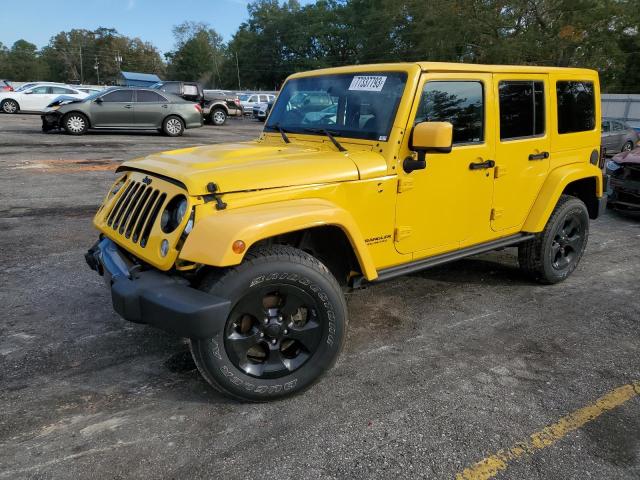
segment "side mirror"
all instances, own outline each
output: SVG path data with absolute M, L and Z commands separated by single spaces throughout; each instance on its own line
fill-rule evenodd
M 103 102 L 103 101 L 101 97 L 99 97 L 95 99 L 94 102 L 98 104 L 104 103 Z
M 33 94 L 33 91 L 32 91 L 28 90 L 30 91 L 25 91 L 24 93 L 25 95 L 29 95 Z
M 449 122 L 422 122 L 415 125 L 411 134 L 410 144 L 410 148 L 418 153 L 418 160 L 408 157 L 403 161 L 403 169 L 407 173 L 417 170 L 426 168 L 426 153 L 449 153 L 452 149 L 453 125 Z

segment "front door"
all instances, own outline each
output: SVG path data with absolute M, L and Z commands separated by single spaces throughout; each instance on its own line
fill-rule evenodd
M 488 119 L 492 118 L 493 98 L 492 78 L 490 74 L 427 74 L 421 79 L 419 100 L 413 107 L 411 126 L 423 121 L 447 121 L 453 124 L 453 147 L 451 153 L 427 153 L 426 158 L 427 168 L 406 174 L 402 169 L 402 159 L 411 154 L 406 134 L 401 152 L 396 220 L 395 243 L 397 251 L 404 254 L 413 253 L 415 258 L 433 255 L 458 248 L 463 244 L 475 243 L 484 240 L 490 233 L 489 220 L 493 183 L 493 147 L 494 125 Z
M 22 96 L 23 98 L 19 100 L 21 110 L 28 111 L 43 111 L 46 107 L 56 96 L 51 93 L 51 87 L 45 86 L 37 86 L 27 91 Z
M 126 127 L 132 125 L 134 117 L 133 90 L 126 89 L 111 91 L 92 103 L 91 108 L 91 122 L 93 127 Z
M 493 230 L 507 234 L 519 230 L 536 198 L 548 173 L 550 163 L 549 108 L 549 83 L 548 76 L 543 74 L 495 74 L 494 79 L 494 91 L 498 101 L 498 131 L 495 138 L 496 148 L 496 166 L 493 205 L 491 216 L 491 225 Z

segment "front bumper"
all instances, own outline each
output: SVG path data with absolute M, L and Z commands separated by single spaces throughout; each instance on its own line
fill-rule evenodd
M 42 130 L 46 131 L 54 129 L 61 128 L 60 122 L 61 116 L 56 110 L 52 110 L 50 111 L 46 111 L 41 115 L 42 123 Z
M 84 256 L 90 267 L 104 277 L 107 285 L 111 291 L 113 308 L 120 316 L 129 321 L 148 324 L 171 333 L 190 338 L 210 338 L 224 328 L 230 309 L 229 300 L 211 295 L 191 287 L 179 278 L 175 278 L 156 270 L 139 271 L 114 242 L 106 238 L 101 238 Z

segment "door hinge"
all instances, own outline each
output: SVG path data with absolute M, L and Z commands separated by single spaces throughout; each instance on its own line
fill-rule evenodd
M 504 209 L 498 209 L 494 208 L 491 210 L 490 219 L 492 221 L 497 219 L 503 216 L 504 212 Z
M 412 228 L 407 226 L 402 226 L 400 227 L 396 227 L 394 231 L 394 242 L 399 242 L 408 237 L 412 234 Z
M 495 169 L 494 170 L 494 178 L 497 178 L 505 176 L 507 173 L 507 169 L 505 166 L 501 165 L 496 165 Z
M 400 178 L 398 182 L 398 187 L 397 192 L 400 193 L 413 189 L 414 185 L 413 179 L 409 178 Z

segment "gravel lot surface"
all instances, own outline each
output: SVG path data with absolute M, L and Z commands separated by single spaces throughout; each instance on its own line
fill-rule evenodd
M 82 255 L 97 237 L 90 220 L 121 161 L 160 150 L 256 137 L 261 125 L 249 120 L 230 120 L 226 126 L 189 130 L 183 138 L 171 139 L 152 133 L 94 133 L 81 137 L 41 133 L 39 116 L 0 115 L 0 302 L 5 312 L 0 323 L 0 479 L 155 478 L 287 479 L 344 478 L 452 478 L 489 455 L 508 448 L 619 387 L 640 380 L 640 217 L 610 213 L 593 223 L 588 248 L 579 268 L 566 282 L 551 287 L 532 284 L 518 272 L 512 250 L 491 253 L 349 293 L 350 328 L 346 348 L 335 369 L 306 394 L 275 403 L 255 405 L 235 403 L 217 394 L 200 378 L 183 341 L 145 326 L 127 323 L 112 312 L 109 295 L 100 277 L 88 269 Z M 496 478 L 529 479 L 640 479 L 640 398 L 639 394 L 548 446 L 514 460 Z

